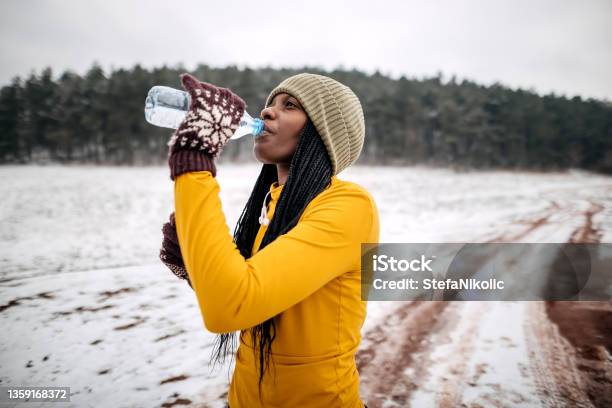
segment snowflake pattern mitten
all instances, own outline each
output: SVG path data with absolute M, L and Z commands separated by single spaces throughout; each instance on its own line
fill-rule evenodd
M 167 144 L 169 148 L 169 156 L 170 176 L 173 181 L 178 175 L 188 171 L 210 170 L 215 177 L 216 171 L 214 160 L 222 151 L 225 144 L 239 127 L 239 123 L 246 109 L 246 103 L 229 89 L 218 87 L 208 83 L 201 82 L 191 75 L 184 73 L 181 77 L 181 82 L 184 88 L 191 95 L 191 105 L 185 118 L 173 134 Z

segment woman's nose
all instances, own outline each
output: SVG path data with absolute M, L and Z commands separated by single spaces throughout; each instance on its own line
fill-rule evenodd
M 260 115 L 262 120 L 268 119 L 272 119 L 275 117 L 275 113 L 272 107 L 273 106 L 268 106 L 261 111 Z

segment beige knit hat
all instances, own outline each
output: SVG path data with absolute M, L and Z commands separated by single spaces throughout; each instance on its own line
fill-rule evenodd
M 274 96 L 279 93 L 287 93 L 298 99 L 320 135 L 326 147 L 333 166 L 334 175 L 339 173 L 357 160 L 363 147 L 365 132 L 365 125 L 362 107 L 358 98 L 350 88 L 331 78 L 320 75 L 308 73 L 302 73 L 287 78 L 271 91 L 266 101 L 266 108 Z

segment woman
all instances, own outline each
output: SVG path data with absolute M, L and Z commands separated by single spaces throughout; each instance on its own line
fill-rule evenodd
M 364 407 L 359 395 L 359 378 L 354 357 L 360 342 L 360 331 L 366 315 L 366 302 L 361 300 L 360 243 L 379 242 L 378 210 L 370 194 L 359 185 L 338 179 L 337 174 L 357 160 L 362 149 L 365 129 L 361 103 L 349 88 L 326 76 L 304 73 L 286 79 L 269 94 L 261 114 L 266 130 L 254 140 L 254 155 L 263 165 L 250 197 L 240 217 L 232 238 L 229 233 L 220 200 L 214 160 L 236 128 L 245 108 L 244 102 L 229 90 L 200 82 L 190 75 L 182 75 L 182 84 L 192 95 L 192 105 L 186 118 L 170 140 L 169 162 L 171 177 L 175 182 L 175 215 L 164 227 L 165 238 L 160 257 L 176 274 L 187 279 L 195 292 L 206 329 L 220 334 L 216 358 L 233 351 L 234 331 L 240 331 L 236 362 L 228 396 L 229 407 Z

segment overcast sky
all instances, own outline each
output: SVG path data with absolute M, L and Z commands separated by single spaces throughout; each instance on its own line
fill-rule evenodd
M 0 16 L 0 85 L 7 85 L 16 74 L 22 77 L 51 65 L 56 75 L 68 68 L 82 74 L 97 60 L 104 69 L 130 67 L 137 63 L 150 67 L 183 63 L 187 70 L 202 62 L 216 67 L 231 64 L 246 66 L 300 67 L 306 65 L 332 69 L 336 67 L 357 68 L 369 73 L 377 69 L 396 78 L 403 74 L 413 78 L 432 76 L 441 71 L 447 78 L 454 73 L 459 79 L 468 78 L 487 85 L 497 81 L 513 88 L 533 89 L 538 92 L 612 99 L 612 0 L 534 0 L 410 1 L 360 0 L 342 1 L 325 0 L 289 1 L 163 1 L 61 0 L 53 1 L 3 0 Z

